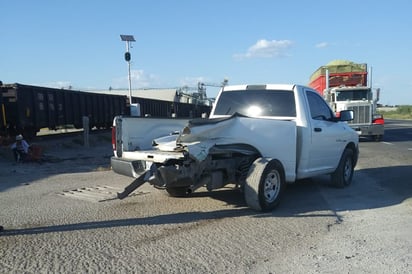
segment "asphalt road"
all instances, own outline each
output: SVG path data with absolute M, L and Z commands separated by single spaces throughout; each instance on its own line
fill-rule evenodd
M 390 143 L 397 143 L 401 145 L 405 144 L 411 148 L 412 144 L 411 145 L 412 139 L 412 121 L 410 120 L 386 120 L 385 127 L 385 134 L 384 141 Z
M 15 166 L 4 160 L 0 161 L 0 220 L 5 229 L 0 235 L 0 273 L 241 273 L 412 273 L 412 121 L 387 121 L 385 135 L 381 142 L 362 139 L 360 145 L 360 157 L 352 185 L 344 189 L 336 189 L 329 184 L 327 175 L 299 182 L 289 186 L 279 207 L 271 213 L 260 214 L 247 208 L 241 193 L 229 188 L 210 193 L 201 190 L 189 198 L 179 199 L 169 197 L 162 191 L 146 185 L 124 200 L 110 199 L 130 182 L 130 178 L 118 175 L 107 169 L 110 153 L 110 144 L 103 147 L 96 146 L 92 158 L 89 151 L 79 151 L 74 155 L 41 165 Z

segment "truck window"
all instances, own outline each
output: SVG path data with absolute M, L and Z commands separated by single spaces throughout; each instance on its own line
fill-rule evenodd
M 370 94 L 369 90 L 363 89 L 354 89 L 356 90 L 337 91 L 336 94 L 337 101 L 356 100 L 370 100 Z
M 242 90 L 238 91 L 228 91 L 221 93 L 214 114 L 217 115 L 233 115 L 234 113 L 238 113 L 242 115 L 254 117 L 265 116 L 270 116 L 274 117 L 278 116 L 285 117 L 296 117 L 296 112 L 294 95 L 293 91 L 281 90 Z
M 319 120 L 329 120 L 333 118 L 333 114 L 326 102 L 318 95 L 316 93 L 309 91 L 306 92 L 310 109 L 312 119 Z

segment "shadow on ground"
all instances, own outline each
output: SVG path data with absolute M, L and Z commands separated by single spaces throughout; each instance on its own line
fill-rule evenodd
M 288 186 L 281 203 L 274 211 L 267 213 L 260 213 L 249 209 L 244 201 L 242 191 L 229 189 L 211 192 L 195 192 L 191 198 L 179 198 L 184 199 L 203 198 L 220 200 L 232 206 L 230 209 L 218 210 L 206 212 L 186 212 L 147 217 L 91 222 L 9 230 L 3 231 L 0 236 L 25 235 L 58 232 L 62 232 L 106 228 L 146 225 L 178 224 L 247 216 L 259 218 L 278 217 L 332 217 L 340 219 L 337 212 L 355 210 L 372 209 L 396 205 L 412 197 L 412 185 L 409 181 L 412 176 L 412 166 L 397 166 L 393 167 L 366 169 L 357 171 L 352 185 L 341 190 L 330 185 L 328 176 L 323 176 L 308 180 L 303 180 Z

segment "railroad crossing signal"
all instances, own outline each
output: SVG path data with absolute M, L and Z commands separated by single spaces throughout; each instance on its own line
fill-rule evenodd
M 129 91 L 129 103 L 132 104 L 132 99 L 131 82 L 131 74 L 130 69 L 131 65 L 130 63 L 131 59 L 130 48 L 130 44 L 131 42 L 135 42 L 133 35 L 120 35 L 121 39 L 121 40 L 126 42 L 126 52 L 124 56 L 125 60 L 128 62 L 128 73 Z

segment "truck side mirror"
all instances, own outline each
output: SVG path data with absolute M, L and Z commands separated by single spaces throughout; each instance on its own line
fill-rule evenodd
M 352 110 L 344 110 L 340 112 L 340 117 L 339 121 L 350 121 L 354 119 L 354 111 Z

